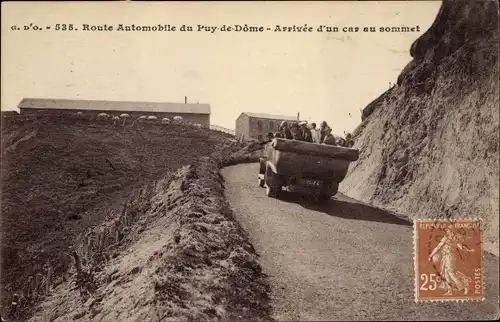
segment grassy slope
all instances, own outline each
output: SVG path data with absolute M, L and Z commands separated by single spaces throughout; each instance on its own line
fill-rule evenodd
M 128 218 L 136 218 L 123 230 L 125 235 L 118 243 L 108 237 L 102 250 L 103 256 L 94 256 L 90 266 L 99 267 L 89 285 L 93 290 L 91 296 L 82 300 L 81 294 L 68 283 L 61 284 L 41 303 L 31 321 L 103 321 L 118 320 L 122 321 L 155 320 L 175 321 L 184 320 L 227 320 L 242 319 L 252 321 L 269 320 L 269 286 L 260 266 L 257 262 L 257 256 L 246 234 L 234 219 L 228 204 L 225 200 L 223 180 L 218 170 L 220 166 L 243 162 L 257 161 L 259 155 L 258 146 L 251 145 L 244 148 L 238 143 L 218 145 L 211 157 L 198 159 L 190 166 L 169 174 L 157 182 L 154 189 L 146 189 L 144 196 L 147 206 L 141 212 Z M 110 221 L 101 225 L 110 227 L 114 226 Z M 110 220 L 120 220 L 120 215 Z M 97 232 L 104 227 L 96 227 Z M 103 264 L 102 258 L 107 258 Z
M 173 125 L 167 126 L 149 125 L 142 129 L 115 127 L 108 123 L 99 124 L 72 120 L 40 119 L 36 121 L 11 122 L 2 124 L 2 264 L 2 288 L 17 290 L 27 277 L 37 271 L 48 261 L 58 270 L 61 265 L 60 254 L 65 252 L 76 236 L 104 219 L 111 209 L 123 205 L 130 191 L 149 179 L 162 177 L 167 172 L 188 164 L 198 157 L 210 154 L 216 144 L 226 141 L 225 137 L 210 131 Z M 3 296 L 9 293 L 2 291 Z

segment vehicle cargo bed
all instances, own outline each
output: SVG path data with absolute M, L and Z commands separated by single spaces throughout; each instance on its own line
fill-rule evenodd
M 298 153 L 299 154 L 312 156 L 325 157 L 339 159 L 350 161 L 357 161 L 359 157 L 359 150 L 344 147 L 313 143 L 295 140 L 290 140 L 275 138 L 272 143 L 272 146 L 278 151 Z

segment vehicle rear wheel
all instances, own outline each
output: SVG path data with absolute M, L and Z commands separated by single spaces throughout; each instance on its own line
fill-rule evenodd
M 329 182 L 323 182 L 322 185 L 320 193 L 316 197 L 317 201 L 321 203 L 326 203 L 330 200 L 333 195 L 335 195 L 338 189 L 338 184 Z
M 281 191 L 281 186 L 272 186 L 266 185 L 266 196 L 274 198 L 279 198 Z
M 259 174 L 265 174 L 266 168 L 266 159 L 264 158 L 260 158 L 259 161 Z
M 316 198 L 319 203 L 329 203 L 327 202 L 331 199 L 331 195 L 327 194 L 321 194 L 316 197 Z
M 275 174 L 269 166 L 266 166 L 265 176 L 266 196 L 275 198 L 279 197 L 279 195 L 282 189 L 282 185 L 277 174 Z
M 275 197 L 274 193 L 273 192 L 269 186 L 264 187 L 266 188 L 266 196 L 269 197 Z
M 330 193 L 330 197 L 335 196 L 337 194 L 339 186 L 339 183 L 335 182 L 334 181 L 331 185 L 329 195 Z

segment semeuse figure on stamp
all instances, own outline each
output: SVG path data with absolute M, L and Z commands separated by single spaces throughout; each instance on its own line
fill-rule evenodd
M 428 258 L 429 261 L 435 262 L 439 262 L 440 275 L 443 279 L 439 287 L 442 289 L 446 289 L 445 295 L 451 295 L 453 287 L 467 295 L 469 291 L 469 286 L 472 280 L 456 269 L 456 262 L 460 256 L 458 256 L 460 251 L 474 252 L 474 249 L 470 249 L 465 245 L 463 244 L 465 237 L 456 233 L 450 228 L 448 228 L 445 235 L 441 239 L 439 243 L 432 251 Z

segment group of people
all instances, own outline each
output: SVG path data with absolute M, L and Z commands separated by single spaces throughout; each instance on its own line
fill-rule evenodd
M 316 123 L 311 123 L 309 127 L 307 121 L 296 122 L 290 121 L 291 122 L 282 121 L 279 128 L 279 131 L 275 133 L 269 133 L 267 139 L 271 140 L 276 137 L 303 141 L 315 143 L 341 146 L 348 147 L 352 147 L 354 144 L 350 133 L 347 133 L 345 139 L 341 138 L 338 141 L 332 133 L 332 129 L 328 126 L 327 122 L 323 121 L 318 129 Z

